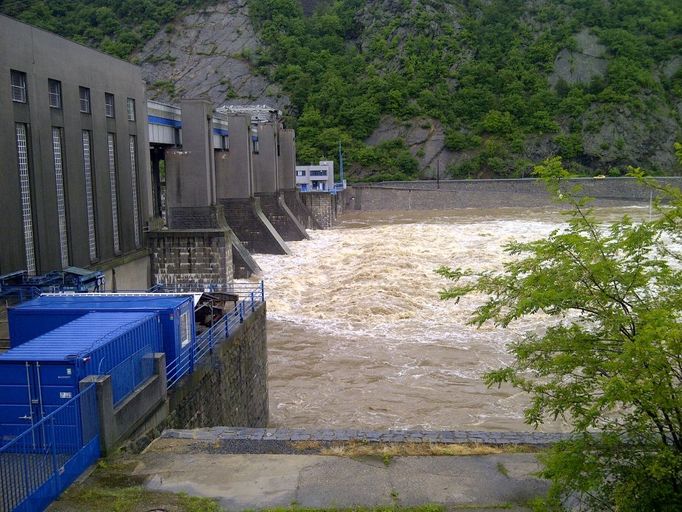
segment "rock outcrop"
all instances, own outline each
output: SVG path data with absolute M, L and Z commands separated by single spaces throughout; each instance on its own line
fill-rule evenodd
M 172 102 L 181 97 L 207 97 L 216 106 L 226 103 L 263 103 L 280 108 L 286 107 L 290 101 L 278 86 L 257 73 L 251 62 L 261 44 L 249 17 L 246 0 L 227 0 L 189 13 L 168 25 L 147 43 L 134 58 L 142 67 L 150 98 Z

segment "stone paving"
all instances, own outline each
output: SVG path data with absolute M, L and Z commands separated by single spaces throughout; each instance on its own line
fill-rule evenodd
M 348 429 L 336 429 L 314 430 L 302 429 L 214 427 L 210 428 L 187 430 L 165 430 L 161 437 L 168 439 L 183 439 L 217 443 L 244 442 L 254 445 L 282 442 L 313 441 L 325 443 L 359 441 L 374 443 L 390 443 L 417 442 L 451 444 L 473 443 L 495 445 L 519 444 L 523 445 L 546 446 L 569 437 L 569 434 L 532 432 L 457 431 L 395 430 L 375 431 Z

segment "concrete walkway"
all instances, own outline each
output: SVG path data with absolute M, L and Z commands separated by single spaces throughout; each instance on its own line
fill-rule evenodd
M 205 443 L 176 442 L 184 446 L 153 443 L 142 456 L 134 473 L 147 477 L 147 485 L 150 489 L 186 493 L 191 495 L 217 498 L 222 506 L 230 511 L 291 506 L 325 508 L 344 508 L 358 506 L 408 506 L 429 503 L 443 504 L 455 510 L 459 507 L 481 510 L 525 510 L 529 500 L 547 491 L 547 484 L 531 475 L 539 468 L 534 455 L 525 453 L 476 456 L 397 457 L 386 461 L 376 457 L 354 459 L 334 456 L 277 454 L 225 454 Z

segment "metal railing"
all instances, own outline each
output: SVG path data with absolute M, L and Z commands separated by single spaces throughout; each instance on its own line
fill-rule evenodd
M 193 372 L 197 364 L 208 355 L 212 353 L 215 346 L 230 336 L 238 327 L 247 318 L 255 311 L 257 307 L 265 301 L 265 294 L 262 280 L 258 285 L 244 285 L 231 290 L 240 289 L 238 296 L 242 297 L 232 309 L 210 327 L 195 337 L 181 354 L 174 360 L 166 365 L 168 389 L 174 387 L 182 377 Z M 223 289 L 213 291 L 228 293 Z
M 153 358 L 149 357 L 153 352 L 151 345 L 147 345 L 127 358 L 110 370 L 112 386 L 113 402 L 114 406 L 118 405 L 121 401 L 125 399 L 143 383 L 153 376 L 154 372 Z
M 215 285 L 193 284 L 186 285 L 182 284 L 170 284 L 158 283 L 148 290 L 148 292 L 161 293 L 222 293 L 236 295 L 241 299 L 249 299 L 252 293 L 261 295 L 263 301 L 264 299 L 264 281 L 257 283 L 233 283 L 227 286 Z
M 99 427 L 95 385 L 92 384 L 27 430 L 0 448 L 0 512 L 25 512 L 42 511 L 86 469 L 99 458 Z

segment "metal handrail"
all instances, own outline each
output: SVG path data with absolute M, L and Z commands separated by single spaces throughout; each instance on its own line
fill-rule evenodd
M 167 385 L 169 389 L 175 386 L 185 375 L 193 373 L 194 369 L 199 362 L 212 353 L 214 348 L 224 340 L 228 338 L 235 329 L 239 325 L 255 311 L 257 307 L 265 301 L 265 293 L 262 281 L 256 288 L 251 290 L 247 298 L 240 300 L 230 312 L 225 315 L 217 322 L 205 331 L 198 335 L 191 343 L 189 348 L 185 350 L 175 359 L 167 364 Z

